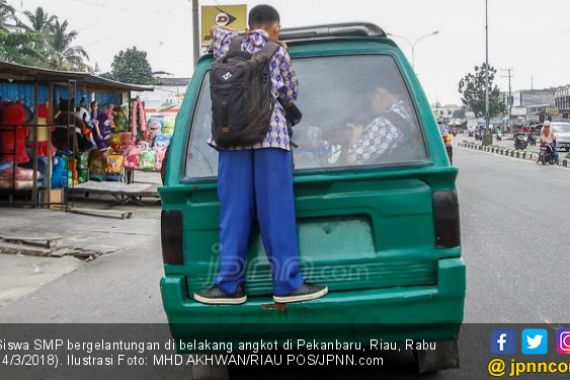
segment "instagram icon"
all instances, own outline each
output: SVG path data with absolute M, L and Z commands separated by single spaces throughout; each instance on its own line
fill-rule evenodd
M 557 340 L 557 350 L 559 354 L 570 354 L 570 329 L 558 329 Z

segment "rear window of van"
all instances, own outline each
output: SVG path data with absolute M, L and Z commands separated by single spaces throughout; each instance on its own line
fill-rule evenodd
M 324 171 L 367 166 L 392 166 L 427 161 L 427 154 L 417 115 L 402 77 L 393 58 L 387 55 L 354 55 L 350 56 L 316 57 L 295 59 L 293 63 L 300 85 L 299 97 L 297 103 L 303 114 L 303 121 L 293 129 L 292 141 L 299 146 L 293 150 L 296 171 Z M 202 83 L 197 105 L 192 121 L 187 153 L 185 171 L 186 177 L 192 179 L 217 177 L 217 151 L 207 144 L 211 129 L 211 104 L 209 90 L 209 75 L 206 75 Z

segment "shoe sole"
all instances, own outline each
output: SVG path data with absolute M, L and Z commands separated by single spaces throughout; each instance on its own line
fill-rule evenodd
M 194 294 L 193 298 L 197 301 L 204 304 L 215 305 L 237 305 L 245 303 L 247 300 L 247 296 L 245 296 L 237 298 L 209 298 L 203 297 L 197 294 Z
M 279 303 L 288 303 L 297 302 L 308 301 L 320 298 L 324 296 L 328 293 L 328 287 L 325 288 L 317 292 L 303 295 L 287 296 L 273 296 L 274 302 Z

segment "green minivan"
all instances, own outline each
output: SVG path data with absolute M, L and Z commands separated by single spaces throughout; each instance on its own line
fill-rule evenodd
M 247 302 L 242 305 L 207 306 L 194 301 L 191 295 L 213 283 L 218 267 L 219 233 L 219 204 L 216 191 L 217 152 L 206 143 L 212 126 L 209 75 L 213 57 L 210 53 L 200 58 L 185 96 L 169 151 L 160 193 L 162 200 L 162 248 L 165 274 L 160 283 L 163 303 L 173 336 L 180 339 L 201 336 L 222 340 L 244 340 L 268 337 L 291 338 L 338 339 L 366 342 L 373 338 L 387 341 L 424 340 L 440 342 L 439 357 L 432 355 L 426 370 L 457 366 L 457 339 L 463 318 L 466 281 L 465 263 L 461 255 L 458 200 L 456 192 L 457 169 L 450 164 L 442 138 L 427 99 L 412 68 L 397 45 L 376 24 L 351 23 L 288 29 L 282 31 L 281 38 L 287 43 L 300 84 L 299 107 L 305 117 L 294 129 L 295 196 L 302 271 L 306 281 L 328 285 L 330 294 L 318 300 L 285 305 L 273 304 L 271 270 L 257 228 L 253 228 L 250 239 L 246 280 Z M 378 131 L 379 105 L 387 98 L 409 111 L 409 117 L 396 121 L 397 130 Z

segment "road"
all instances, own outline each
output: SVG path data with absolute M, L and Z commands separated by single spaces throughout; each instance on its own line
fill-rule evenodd
M 460 170 L 458 184 L 461 212 L 463 253 L 466 261 L 468 286 L 464 320 L 469 323 L 542 323 L 567 321 L 570 309 L 567 301 L 570 258 L 568 254 L 570 203 L 570 171 L 556 167 L 543 167 L 528 161 L 513 159 L 455 147 L 454 162 Z M 0 322 L 165 322 L 160 297 L 158 282 L 162 273 L 157 210 L 152 212 L 154 229 L 141 238 L 138 245 L 85 264 L 79 269 L 46 285 L 31 295 L 0 309 Z M 474 354 L 472 348 L 465 343 L 462 347 L 463 368 L 473 366 L 478 356 L 481 360 L 485 354 Z M 426 377 L 430 379 L 472 379 L 463 369 Z M 404 373 L 389 378 L 410 378 L 408 358 L 398 370 Z M 331 372 L 330 378 L 340 378 Z M 486 348 L 488 343 L 485 336 L 483 340 Z

